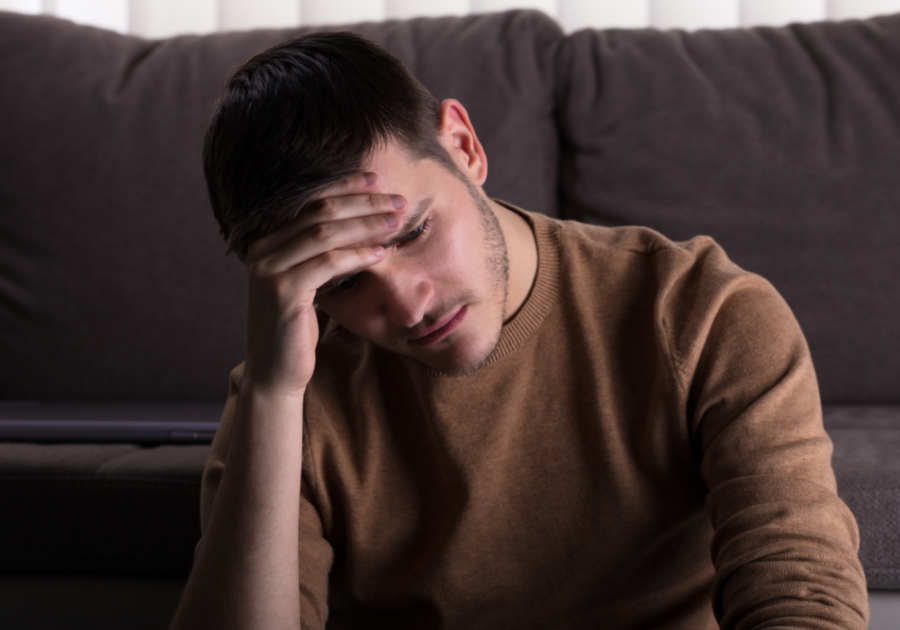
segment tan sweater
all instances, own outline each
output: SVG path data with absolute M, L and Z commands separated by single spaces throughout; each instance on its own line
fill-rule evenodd
M 468 377 L 449 377 L 367 344 L 332 323 L 322 335 L 314 378 L 307 392 L 300 531 L 301 557 L 300 597 L 303 628 L 323 628 L 330 607 L 329 628 L 528 628 L 677 629 L 730 628 L 804 628 L 865 629 L 868 615 L 864 576 L 857 558 L 858 532 L 854 518 L 837 496 L 815 377 L 807 345 L 789 308 L 768 282 L 735 266 L 707 236 L 678 244 L 644 228 L 602 228 L 526 214 L 536 231 L 539 260 L 536 282 L 524 307 L 505 327 L 489 363 Z M 232 373 L 232 390 L 204 477 L 201 520 L 206 525 L 226 457 L 241 366 Z

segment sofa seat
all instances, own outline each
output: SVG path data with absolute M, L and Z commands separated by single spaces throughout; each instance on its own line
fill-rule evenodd
M 199 502 L 201 476 L 209 445 L 170 445 L 147 447 L 131 444 L 51 444 L 1 443 L 0 448 L 0 499 L 5 517 L 0 520 L 0 539 L 7 541 L 0 552 L 0 574 L 73 573 L 128 574 L 150 576 L 186 576 L 191 566 L 193 549 L 200 535 Z
M 93 573 L 186 576 L 190 568 L 194 546 L 199 538 L 199 496 L 202 471 L 210 447 L 203 445 L 170 445 L 150 447 L 128 444 L 26 444 L 0 443 L 0 496 L 6 517 L 0 521 L 0 536 L 17 544 L 4 546 L 0 554 L 0 573 Z M 840 495 L 856 516 L 861 534 L 860 556 L 870 589 L 900 589 L 900 459 L 900 407 L 874 406 L 825 406 L 824 413 L 825 426 L 834 443 L 833 463 Z
M 859 557 L 866 573 L 868 588 L 873 589 L 900 589 L 900 458 L 900 406 L 826 406 L 824 410 L 825 426 L 834 443 L 833 465 L 837 479 L 839 494 L 854 514 L 859 526 L 861 539 Z

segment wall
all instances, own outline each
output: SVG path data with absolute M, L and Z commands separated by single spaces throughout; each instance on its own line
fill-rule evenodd
M 568 32 L 586 27 L 601 28 L 610 27 L 713 28 L 765 25 L 782 25 L 790 22 L 858 18 L 900 11 L 900 0 L 0 0 L 0 9 L 32 13 L 49 13 L 78 22 L 152 38 L 184 33 L 205 33 L 221 30 L 353 22 L 439 15 L 460 15 L 517 8 L 536 8 L 556 18 Z

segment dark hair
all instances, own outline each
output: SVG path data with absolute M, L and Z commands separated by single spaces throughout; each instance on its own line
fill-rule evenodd
M 207 126 L 203 151 L 204 171 L 212 207 L 229 250 L 245 253 L 249 243 L 294 218 L 316 190 L 360 170 L 363 161 L 378 147 L 394 139 L 417 159 L 429 157 L 455 171 L 452 161 L 438 140 L 440 104 L 394 55 L 353 32 L 302 35 L 252 56 L 233 72 Z

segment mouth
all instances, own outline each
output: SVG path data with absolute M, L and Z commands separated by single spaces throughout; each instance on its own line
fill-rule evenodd
M 439 322 L 434 326 L 421 332 L 416 336 L 408 339 L 410 344 L 420 346 L 428 346 L 437 342 L 455 330 L 464 319 L 467 312 L 467 306 L 463 305 L 458 311 Z

